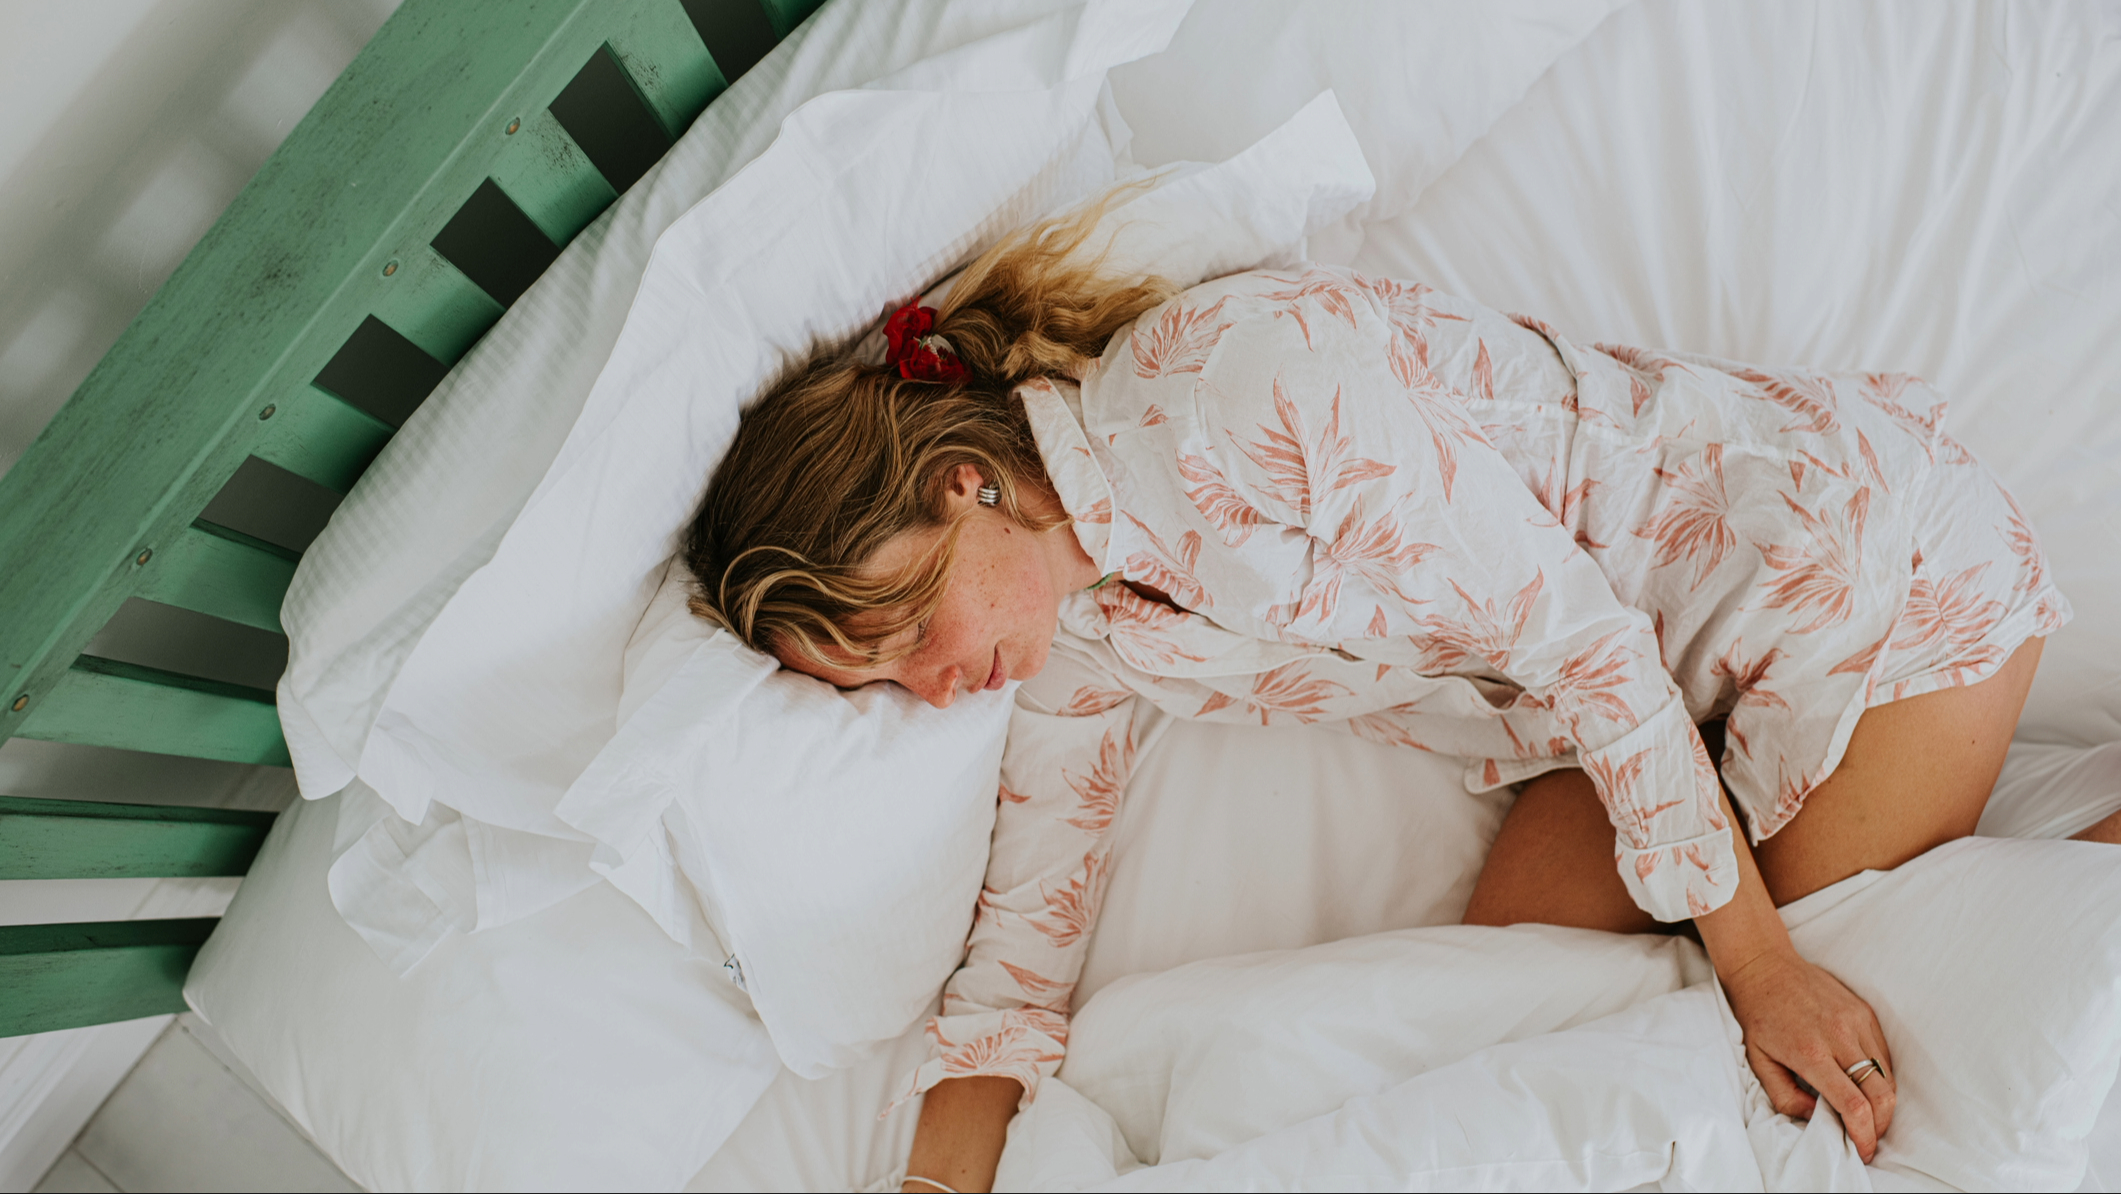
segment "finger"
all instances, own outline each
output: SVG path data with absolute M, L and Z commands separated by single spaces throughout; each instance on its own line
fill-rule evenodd
M 1890 1073 L 1882 1068 L 1857 1085 L 1859 1090 L 1869 1102 L 1877 1136 L 1882 1137 L 1890 1128 L 1897 1105 L 1897 1089 L 1891 1078 Z
M 1877 1130 L 1871 1103 L 1867 1097 L 1829 1055 L 1816 1055 L 1817 1059 L 1798 1071 L 1828 1102 L 1840 1116 L 1846 1133 L 1866 1165 L 1874 1158 L 1877 1142 Z
M 1749 1042 L 1745 1048 L 1747 1058 L 1775 1110 L 1794 1119 L 1808 1119 L 1815 1110 L 1816 1100 L 1800 1088 L 1790 1070 L 1771 1058 Z
M 1862 1033 L 1858 1036 L 1868 1051 L 1865 1056 L 1879 1064 L 1878 1070 L 1856 1085 L 1871 1104 L 1877 1133 L 1881 1138 L 1890 1130 L 1897 1104 L 1897 1083 L 1886 1057 L 1882 1034 Z

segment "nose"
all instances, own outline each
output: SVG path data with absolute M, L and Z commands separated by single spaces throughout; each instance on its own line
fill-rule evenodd
M 938 709 L 947 709 L 953 702 L 961 687 L 962 669 L 955 665 L 929 674 L 923 678 L 904 680 L 905 685 L 925 702 Z

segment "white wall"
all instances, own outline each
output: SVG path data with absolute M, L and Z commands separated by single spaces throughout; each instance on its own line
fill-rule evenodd
M 396 6 L 397 0 L 0 0 L 0 473 L 16 459 L 238 191 Z M 0 1041 L 0 1190 L 25 1189 L 55 1160 L 160 1029 L 157 1021 Z M 0 745 L 0 794 L 279 808 L 293 793 L 290 772 L 16 740 Z M 116 881 L 0 882 L 0 923 L 216 914 L 232 892 L 232 881 Z
M 252 174 L 396 5 L 391 0 L 0 0 L 0 247 L 0 471 L 10 465 Z

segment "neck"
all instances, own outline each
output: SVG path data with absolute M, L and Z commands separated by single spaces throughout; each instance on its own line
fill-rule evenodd
M 1067 593 L 1090 587 L 1102 579 L 1103 573 L 1098 562 L 1094 561 L 1083 548 L 1070 523 L 1065 523 L 1043 535 L 1048 568 L 1054 582 L 1056 592 Z

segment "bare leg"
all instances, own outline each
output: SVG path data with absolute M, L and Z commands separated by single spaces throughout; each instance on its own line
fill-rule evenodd
M 1867 869 L 1890 870 L 1939 845 L 1973 833 L 1992 792 L 2040 658 L 2044 640 L 2030 639 L 1996 672 L 1977 684 L 1941 690 L 1871 708 L 1860 719 L 1843 759 L 1832 775 L 1807 796 L 1801 812 L 1773 837 L 1755 847 L 1755 855 L 1776 904 L 1785 904 Z
M 2076 840 L 2112 844 L 2121 844 L 2121 812 L 2117 812 L 2090 827 L 2072 836 L 2072 840 Z
M 1463 920 L 1465 924 L 1499 926 L 1531 922 L 1625 933 L 1655 932 L 1664 927 L 1635 904 L 1613 864 L 1615 831 L 1586 772 L 1572 768 L 1547 773 L 1529 781 L 1505 818 L 1476 885 Z
M 1801 812 L 1754 852 L 1769 894 L 1779 906 L 1866 869 L 1890 869 L 1947 841 L 1973 833 L 1993 787 L 2041 654 L 2042 639 L 2030 639 L 1996 673 L 1979 683 L 1930 693 L 1870 709 L 1862 716 L 1837 771 L 1809 795 Z M 1653 931 L 1657 923 L 1634 907 L 1613 867 L 1614 832 L 1587 776 L 1569 769 L 1531 780 L 1507 817 L 1477 883 L 1464 921 L 1469 924 L 1545 923 L 1628 932 Z M 2089 840 L 2121 840 L 2121 813 L 2082 835 Z

